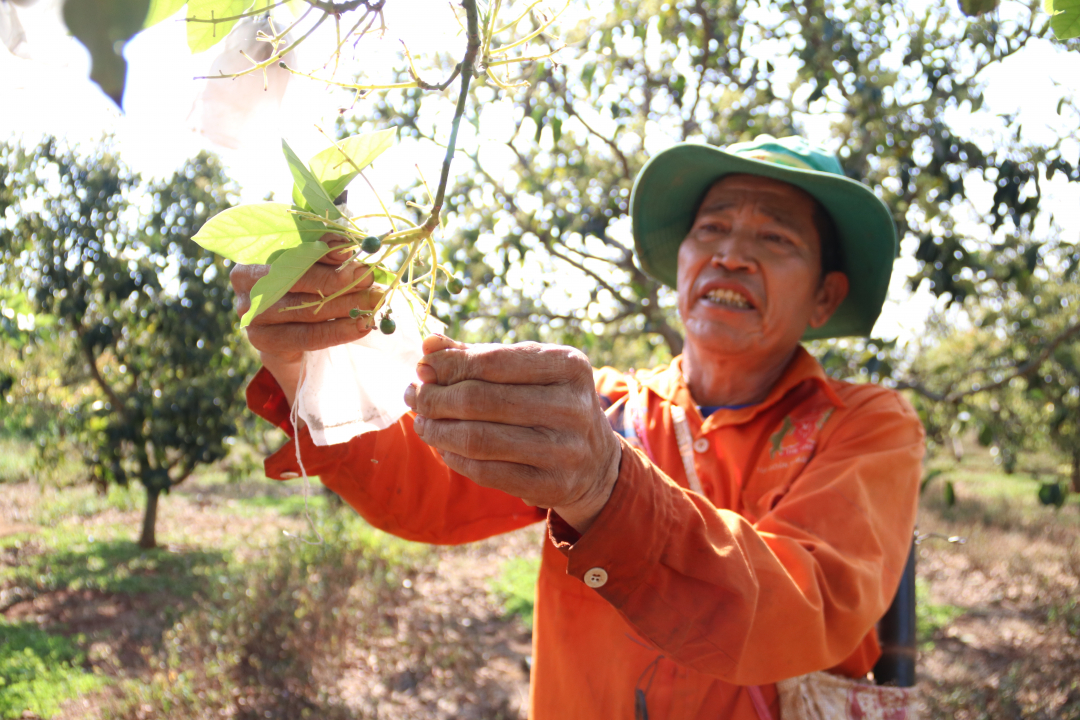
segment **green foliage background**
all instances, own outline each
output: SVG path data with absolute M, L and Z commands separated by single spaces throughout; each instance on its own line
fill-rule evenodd
M 201 154 L 166 180 L 146 182 L 123 165 L 109 142 L 75 151 L 48 139 L 36 148 L 0 144 L 0 170 L 4 189 L 0 197 L 0 273 L 14 311 L 33 316 L 33 331 L 8 331 L 5 407 L 18 408 L 4 419 L 8 430 L 31 436 L 55 460 L 69 441 L 86 454 L 88 476 L 98 484 L 140 482 L 147 491 L 147 521 L 141 541 L 153 547 L 153 514 L 158 495 L 185 479 L 198 466 L 224 457 L 238 431 L 243 402 L 242 389 L 254 362 L 235 323 L 227 263 L 189 240 L 206 219 L 230 205 L 231 190 L 216 159 Z

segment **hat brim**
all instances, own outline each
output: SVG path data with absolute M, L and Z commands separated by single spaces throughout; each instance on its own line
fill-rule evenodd
M 735 155 L 710 145 L 683 143 L 655 155 L 641 170 L 635 182 L 631 197 L 632 228 L 639 263 L 646 273 L 672 288 L 676 288 L 678 247 L 689 232 L 699 204 L 707 190 L 724 175 L 742 173 L 760 176 L 786 182 L 807 192 L 827 210 L 835 223 L 849 286 L 847 298 L 821 328 L 807 328 L 803 340 L 850 336 L 869 336 L 879 315 L 888 290 L 893 264 L 898 248 L 896 229 L 889 209 L 866 185 L 840 175 L 785 166 Z

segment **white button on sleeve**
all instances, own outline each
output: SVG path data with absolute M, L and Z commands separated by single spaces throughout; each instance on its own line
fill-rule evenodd
M 709 440 L 703 437 L 701 437 L 694 441 L 693 446 L 694 450 L 699 453 L 705 453 L 709 448 Z
M 299 473 L 288 471 L 280 473 L 281 479 L 293 479 L 299 477 Z
M 584 581 L 586 585 L 592 588 L 599 588 L 605 585 L 608 579 L 608 573 L 602 568 L 597 567 L 586 572 L 584 576 Z

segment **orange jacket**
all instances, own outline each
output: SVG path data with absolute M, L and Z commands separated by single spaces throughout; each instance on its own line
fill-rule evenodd
M 556 516 L 498 491 L 482 488 L 452 471 L 411 431 L 411 413 L 389 428 L 337 446 L 316 448 L 304 430 L 300 439 L 304 468 L 340 495 L 373 525 L 408 539 L 439 544 L 466 543 L 547 519 L 551 542 L 545 542 L 536 598 L 531 713 L 533 720 L 634 719 L 635 699 L 646 704 L 650 720 L 718 719 L 759 720 L 745 685 L 759 685 L 775 719 L 779 714 L 774 681 L 825 668 L 854 677 L 866 675 L 880 653 L 873 628 L 894 594 L 911 545 L 923 448 L 923 430 L 911 406 L 897 393 L 869 384 L 856 385 L 830 379 L 802 347 L 764 403 L 740 409 L 721 409 L 703 421 L 683 380 L 678 358 L 669 366 L 628 377 L 607 367 L 596 372 L 597 392 L 616 403 L 634 388 L 644 412 L 641 441 L 656 463 L 625 441 L 620 472 L 611 499 L 583 537 Z M 264 369 L 248 387 L 249 406 L 291 433 L 284 395 Z M 702 494 L 690 491 L 672 420 L 671 404 L 684 408 L 693 440 L 692 461 Z M 266 475 L 280 480 L 298 476 L 293 442 L 266 460 Z

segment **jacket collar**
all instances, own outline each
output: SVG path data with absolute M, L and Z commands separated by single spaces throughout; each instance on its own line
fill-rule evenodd
M 780 378 L 761 403 L 732 410 L 719 410 L 708 419 L 708 424 L 715 426 L 746 423 L 778 402 L 793 389 L 805 382 L 814 383 L 835 408 L 844 408 L 845 404 L 836 392 L 822 367 L 804 347 L 800 345 Z M 682 372 L 682 355 L 673 360 L 670 365 L 646 372 L 639 372 L 634 375 L 641 384 L 662 398 L 694 413 L 698 412 Z

